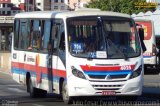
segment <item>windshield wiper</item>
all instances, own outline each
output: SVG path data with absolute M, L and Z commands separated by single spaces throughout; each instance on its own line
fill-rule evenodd
M 118 48 L 116 46 L 108 37 L 107 39 L 108 43 L 110 43 L 114 48 L 115 49 L 123 56 L 126 61 L 128 60 L 128 56 L 126 55 L 125 51 L 122 51 Z M 108 46 L 109 46 L 109 45 L 108 44 Z
M 89 53 L 87 57 L 88 60 L 92 60 L 97 56 L 93 53 Z

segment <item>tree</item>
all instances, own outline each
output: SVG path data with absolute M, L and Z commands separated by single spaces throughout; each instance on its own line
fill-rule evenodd
M 102 10 L 109 11 L 119 12 L 129 14 L 137 13 L 141 12 L 145 12 L 151 10 L 149 11 L 154 11 L 155 9 L 155 7 L 149 7 L 149 3 L 146 2 L 146 0 L 91 0 L 91 3 L 90 1 L 87 7 L 92 8 L 98 8 Z M 141 7 L 136 7 L 138 5 Z M 141 5 L 143 2 L 143 6 Z M 144 6 L 146 7 L 143 7 Z

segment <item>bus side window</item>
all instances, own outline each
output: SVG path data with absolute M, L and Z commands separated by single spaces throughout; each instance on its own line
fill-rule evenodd
M 53 48 L 52 46 L 53 52 L 54 53 L 58 52 L 57 51 L 58 37 L 58 27 L 56 23 L 53 23 L 52 28 L 52 35 L 51 33 L 52 37 L 51 40 L 52 38 L 52 44 Z
M 18 44 L 19 47 L 18 48 L 23 50 L 27 48 L 27 39 L 26 41 L 28 34 L 28 30 L 27 32 L 28 25 L 28 21 L 25 19 L 20 19 L 20 24 L 19 37 L 19 46 Z
M 33 32 L 33 20 L 31 20 L 30 23 L 29 27 L 30 26 L 28 37 L 28 48 L 26 49 L 31 50 L 32 50 L 32 44 Z
M 48 43 L 50 39 L 51 25 L 51 21 L 49 20 L 44 20 L 43 25 L 43 29 L 41 30 L 42 32 L 41 36 L 42 35 L 41 39 L 42 37 L 41 41 L 42 39 L 41 44 L 41 49 L 43 52 L 47 52 L 48 44 Z
M 39 45 L 40 33 L 40 28 L 39 30 L 40 26 L 40 21 L 38 20 L 34 20 L 33 26 L 33 30 L 32 43 L 32 48 L 33 46 L 34 50 L 38 50 L 39 49 L 38 46 L 39 46 L 38 43 Z

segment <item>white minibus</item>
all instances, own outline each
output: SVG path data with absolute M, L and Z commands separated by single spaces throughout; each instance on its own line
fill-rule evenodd
M 44 95 L 47 93 L 52 93 L 61 94 L 65 103 L 70 103 L 75 97 L 84 96 L 129 96 L 136 97 L 142 94 L 143 78 L 143 54 L 139 37 L 134 20 L 128 15 L 120 13 L 102 11 L 93 9 L 81 9 L 74 11 L 48 11 L 19 13 L 15 16 L 14 25 L 14 35 L 13 39 L 11 68 L 13 76 L 13 79 L 20 83 L 25 84 L 30 95 L 32 97 L 39 95 Z

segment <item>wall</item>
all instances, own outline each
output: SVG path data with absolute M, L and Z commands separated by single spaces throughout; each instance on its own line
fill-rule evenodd
M 11 70 L 11 53 L 9 52 L 0 52 L 0 69 L 5 72 L 7 73 L 11 73 L 10 68 Z
M 78 8 L 78 6 L 81 7 L 85 7 L 83 5 L 88 3 L 92 0 L 69 0 L 69 7 L 72 9 Z M 78 4 L 78 2 L 79 2 L 79 3 Z

